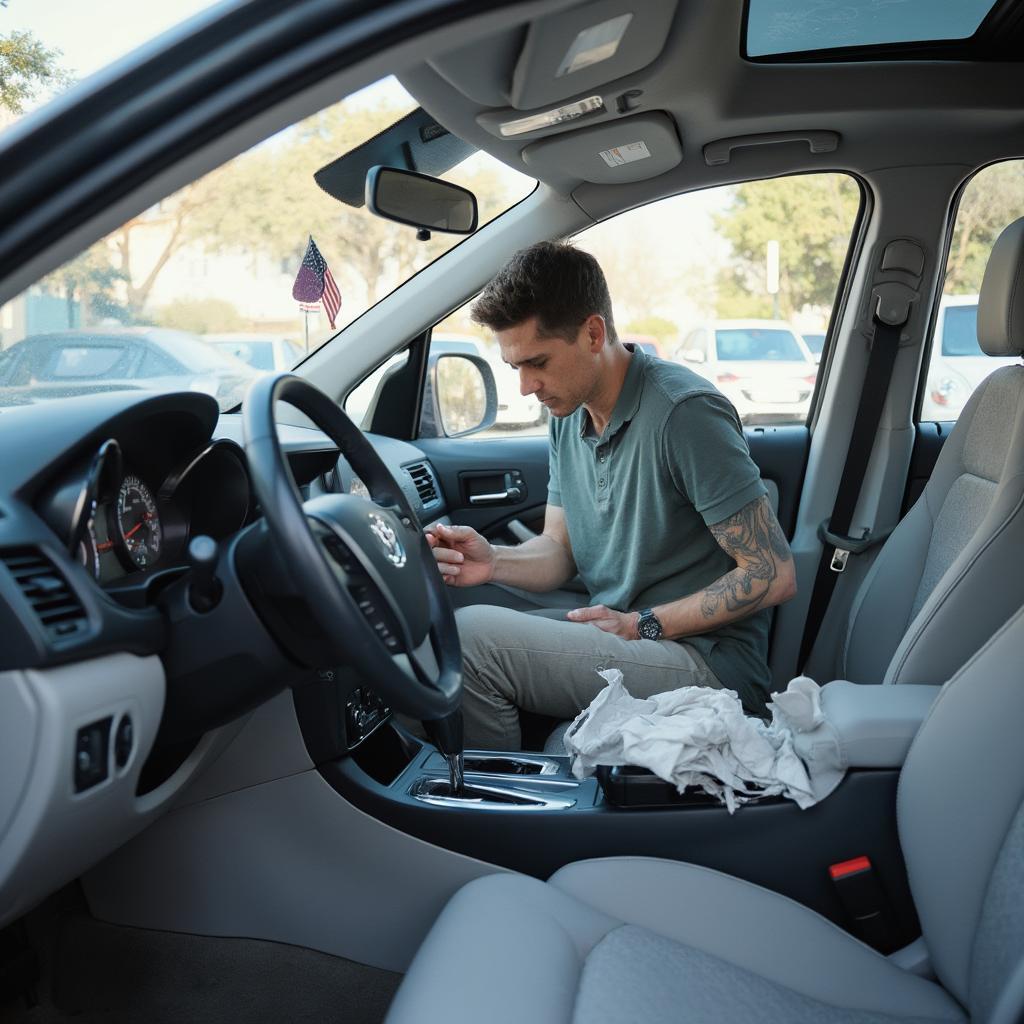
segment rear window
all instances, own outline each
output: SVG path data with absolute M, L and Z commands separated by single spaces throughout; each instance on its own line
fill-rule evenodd
M 946 356 L 983 356 L 977 337 L 977 305 L 966 305 L 965 306 L 949 307 L 945 310 L 942 331 L 942 354 Z
M 785 331 L 770 329 L 729 329 L 716 331 L 717 356 L 720 361 L 805 361 L 805 356 L 793 335 Z
M 51 379 L 103 377 L 111 373 L 124 352 L 124 348 L 108 346 L 83 347 L 66 347 L 58 350 L 49 362 L 45 372 L 45 377 Z

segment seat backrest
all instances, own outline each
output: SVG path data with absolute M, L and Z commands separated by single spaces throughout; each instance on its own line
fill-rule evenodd
M 972 1020 L 1001 1024 L 1019 1021 L 1024 1013 L 1024 673 L 1021 665 L 1024 648 L 1024 612 L 1022 608 L 944 687 L 910 749 L 901 776 L 897 800 L 898 827 L 912 891 L 933 965 L 940 982 L 969 1009 Z
M 1024 574 L 1018 568 L 1024 555 L 1024 366 L 1006 366 L 989 376 L 975 391 L 943 447 L 931 477 L 918 501 L 885 543 L 854 600 L 839 666 L 839 676 L 858 682 L 939 683 L 952 675 L 1024 601 Z M 997 240 L 986 270 L 979 301 L 978 334 L 981 348 L 991 356 L 1020 355 L 1024 347 L 1024 217 L 1008 227 Z

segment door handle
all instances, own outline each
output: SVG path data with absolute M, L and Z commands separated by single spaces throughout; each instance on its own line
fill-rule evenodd
M 471 505 L 479 505 L 512 502 L 518 501 L 522 496 L 522 490 L 514 486 L 499 492 L 480 494 L 474 494 L 470 495 L 468 500 Z

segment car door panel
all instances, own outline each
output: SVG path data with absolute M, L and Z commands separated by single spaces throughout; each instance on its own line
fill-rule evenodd
M 448 513 L 454 522 L 471 526 L 487 537 L 509 543 L 520 542 L 526 537 L 518 523 L 535 532 L 542 528 L 547 491 L 549 445 L 546 435 L 513 438 L 475 439 L 420 439 L 417 444 L 429 458 L 440 479 L 446 498 Z M 779 520 L 788 536 L 793 529 L 809 443 L 809 432 L 804 425 L 747 427 L 745 431 L 751 454 L 771 492 L 777 489 Z M 522 481 L 522 495 L 483 503 L 469 501 L 472 496 L 500 494 L 506 480 L 518 475 Z M 473 490 L 477 481 L 488 486 L 485 491 Z

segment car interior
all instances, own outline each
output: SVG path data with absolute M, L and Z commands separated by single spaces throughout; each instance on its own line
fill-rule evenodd
M 1024 1017 L 1024 693 L 1018 668 L 1024 637 L 1024 203 L 998 202 L 990 238 L 966 217 L 992 168 L 1023 177 L 1023 0 L 875 3 L 870 0 L 505 0 L 344 3 L 225 0 L 167 32 L 0 133 L 0 311 L 122 224 L 327 107 L 393 75 L 417 110 L 319 169 L 309 189 L 397 222 L 408 245 L 452 232 L 443 250 L 314 348 L 290 371 L 254 372 L 240 403 L 202 387 L 25 389 L 0 403 L 0 1020 L 491 1021 L 1021 1021 Z M 526 541 L 543 525 L 550 455 L 545 416 L 518 432 L 501 423 L 495 360 L 445 326 L 521 247 L 576 236 L 653 211 L 644 239 L 672 278 L 674 252 L 690 244 L 658 210 L 681 197 L 713 204 L 714 190 L 783 181 L 799 190 L 826 173 L 845 180 L 853 214 L 829 289 L 820 363 L 808 351 L 804 405 L 782 417 L 763 413 L 770 394 L 745 391 L 744 433 L 794 555 L 799 593 L 774 611 L 768 660 L 777 691 L 801 673 L 815 680 L 842 747 L 844 781 L 810 810 L 775 797 L 736 810 L 622 767 L 577 779 L 562 742 L 565 723 L 524 714 L 522 751 L 463 750 L 459 709 L 463 675 L 455 609 L 478 602 L 528 609 L 581 607 L 589 597 L 579 580 L 552 594 L 445 587 L 423 531 L 434 522 L 469 525 L 498 545 Z M 938 312 L 947 306 L 959 239 L 973 231 L 978 346 L 994 363 L 952 420 L 925 419 Z M 447 172 L 477 152 L 537 184 L 491 219 Z M 444 215 L 420 215 L 417 198 L 438 194 Z M 451 393 L 478 396 L 452 411 Z

